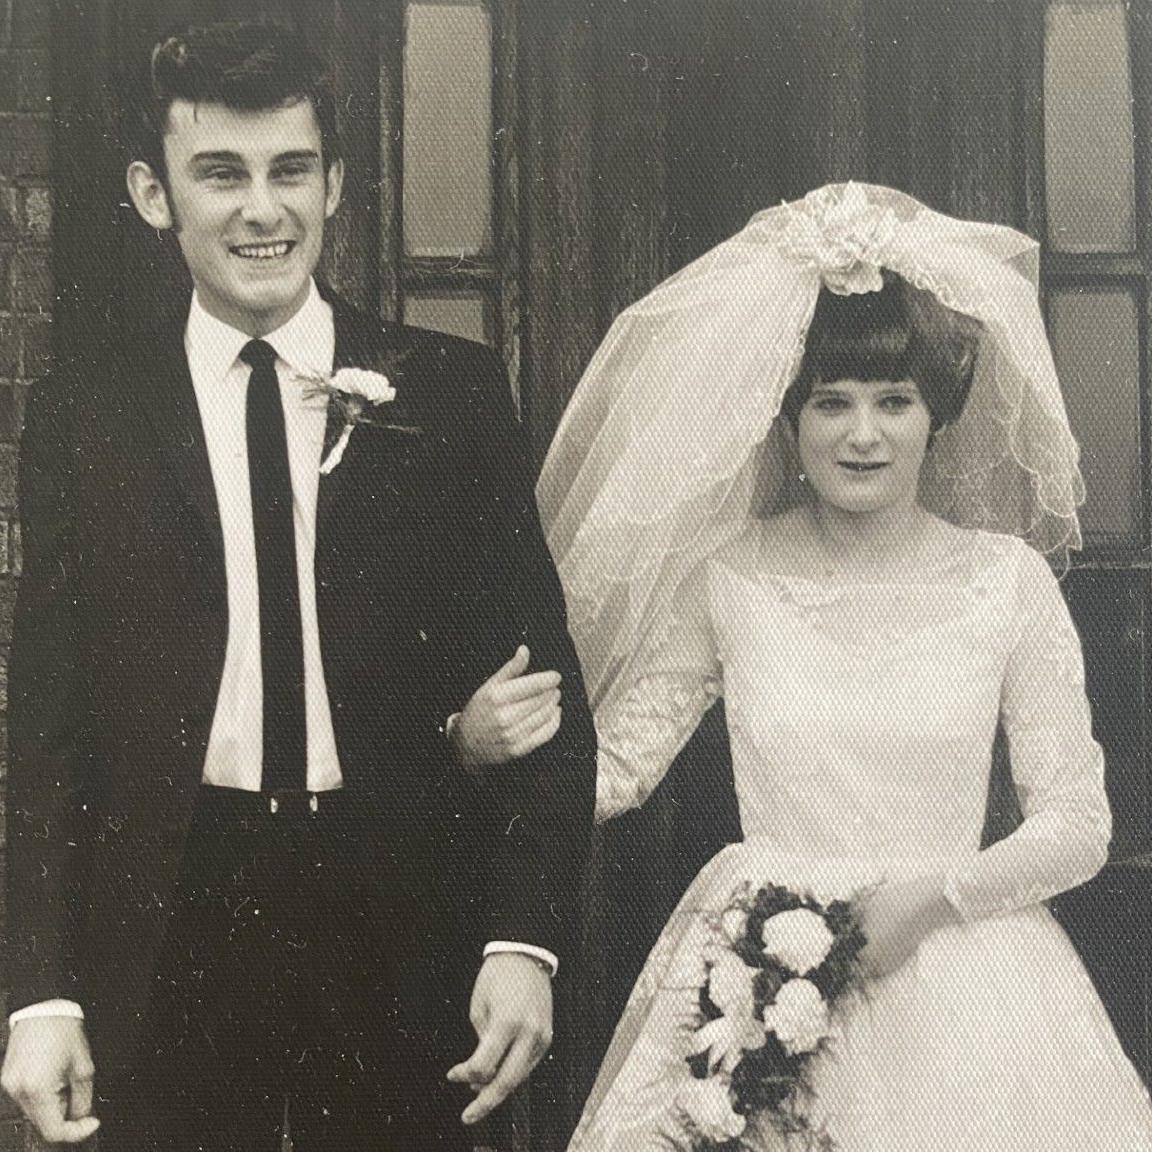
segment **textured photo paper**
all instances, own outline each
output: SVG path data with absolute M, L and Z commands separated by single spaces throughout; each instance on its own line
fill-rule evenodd
M 0 304 L 0 492 L 5 700 L 7 1011 L 58 999 L 81 1005 L 94 1044 L 96 1105 L 110 1152 L 125 1082 L 156 1092 L 186 1011 L 256 1031 L 254 1005 L 312 1037 L 309 1003 L 334 1007 L 294 1072 L 207 1077 L 243 1146 L 290 1149 L 295 1106 L 297 1146 L 422 1147 L 446 1124 L 461 1149 L 768 1148 L 862 1149 L 875 1110 L 894 1149 L 947 1138 L 1029 1152 L 1047 1129 L 1108 1150 L 1150 1147 L 1147 629 L 1152 528 L 1147 408 L 1152 8 L 1145 0 L 913 3 L 902 0 L 422 0 L 68 5 L 9 0 L 2 13 Z M 301 123 L 245 134 L 261 104 L 217 125 L 211 99 L 166 122 L 171 173 L 140 142 L 152 47 L 187 26 L 256 16 L 297 28 L 328 70 L 336 137 L 299 101 L 276 107 Z M 548 974 L 514 983 L 530 1084 L 461 1136 L 469 1079 L 490 1080 L 511 1046 L 481 1075 L 469 1060 L 520 964 Z M 920 351 L 828 353 L 823 381 L 803 358 L 810 326 L 842 335 L 854 304 L 888 293 L 893 270 L 934 302 L 895 324 Z M 877 891 L 937 884 L 905 918 L 911 958 L 876 977 L 865 939 Z M 949 524 L 911 514 L 873 535 L 873 496 L 907 460 L 920 501 Z M 198 848 L 238 821 L 265 845 L 321 830 L 283 874 L 273 848 L 239 848 L 234 869 Z M 1039 314 L 993 279 L 968 281 L 963 245 L 1037 283 Z M 298 637 L 300 700 L 268 723 L 283 635 Z M 271 333 L 274 354 L 263 416 L 237 397 L 261 371 L 240 345 Z M 2 1098 L 0 1152 L 36 1147 L 27 1099 Z M 912 208 L 872 189 L 894 189 L 941 218 L 1005 226 L 986 234 L 914 231 Z M 180 901 L 193 890 L 236 911 L 219 950 L 210 911 Z M 287 746 L 304 775 L 275 788 L 260 768 Z M 137 1034 L 152 1037 L 154 1083 L 130 1071 Z M 1027 371 L 988 336 L 1012 317 Z M 981 802 L 984 868 L 960 851 Z M 154 1123 L 191 1129 L 198 1104 L 181 1101 Z M 215 365 L 214 319 L 245 334 Z M 908 407 L 924 416 L 920 449 L 892 421 Z M 309 329 L 279 349 L 275 332 L 305 306 Z M 286 400 L 286 441 L 269 446 L 277 384 Z M 897 363 L 912 398 L 877 389 Z M 284 597 L 298 602 L 285 634 L 272 619 Z M 282 984 L 260 966 L 283 945 Z M 873 995 L 867 1029 L 852 998 Z M 807 391 L 782 396 L 804 364 Z M 209 318 L 189 321 L 193 287 Z

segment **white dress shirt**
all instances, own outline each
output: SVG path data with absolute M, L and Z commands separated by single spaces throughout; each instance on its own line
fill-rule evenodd
M 251 337 L 207 314 L 194 294 L 186 330 L 185 347 L 204 432 L 222 528 L 228 593 L 229 622 L 225 662 L 202 778 L 209 785 L 259 791 L 261 787 L 262 723 L 262 683 L 256 559 L 247 453 L 246 396 L 250 369 L 238 356 Z M 313 284 L 304 305 L 286 324 L 263 338 L 276 351 L 292 485 L 305 676 L 308 791 L 319 793 L 343 786 L 320 651 L 314 572 L 316 513 L 327 408 L 325 396 L 309 397 L 305 377 L 329 377 L 333 368 L 335 336 L 332 312 Z M 56 998 L 11 1013 L 8 1024 L 39 1016 L 84 1016 L 80 1004 Z M 533 945 L 507 941 L 491 941 L 483 953 L 516 952 L 534 957 L 555 974 L 559 961 L 551 952 Z
M 251 368 L 237 357 L 251 337 L 208 315 L 194 296 L 186 332 L 186 351 L 207 445 L 223 535 L 228 595 L 229 625 L 224 669 L 203 772 L 205 784 L 256 791 L 261 789 L 262 720 L 262 675 L 258 605 L 259 596 L 246 437 L 246 392 Z M 274 349 L 284 414 L 292 487 L 304 665 L 307 738 L 307 789 L 315 793 L 341 787 L 342 782 L 321 658 L 314 575 L 316 512 L 327 405 L 326 396 L 309 396 L 304 377 L 327 377 L 332 373 L 335 339 L 332 312 L 313 286 L 303 306 L 287 323 L 263 338 Z

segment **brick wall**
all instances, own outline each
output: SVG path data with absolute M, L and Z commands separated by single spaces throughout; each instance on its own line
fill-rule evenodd
M 15 464 L 25 391 L 29 382 L 46 369 L 50 352 L 50 328 L 53 300 L 51 245 L 52 205 L 50 178 L 52 125 L 50 32 L 52 0 L 0 0 L 0 780 L 6 766 L 6 743 L 3 720 L 7 696 L 6 661 L 16 580 L 19 570 L 19 528 L 15 518 Z M 0 1152 L 22 1152 L 37 1146 L 17 1122 L 10 1102 L 0 1103 Z M 0 875 L 3 869 L 3 825 L 0 821 Z

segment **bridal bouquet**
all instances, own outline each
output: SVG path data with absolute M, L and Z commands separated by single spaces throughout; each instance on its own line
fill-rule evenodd
M 815 1130 L 801 1111 L 800 1100 L 808 1086 L 806 1076 L 811 1061 L 830 1035 L 830 1014 L 838 999 L 858 981 L 859 956 L 866 940 L 850 903 L 838 899 L 823 903 L 808 894 L 771 884 L 754 891 L 748 884 L 737 891 L 714 925 L 714 934 L 705 952 L 706 977 L 699 991 L 699 1016 L 688 1061 L 692 1075 L 676 1096 L 676 1110 L 696 1152 L 737 1152 L 750 1119 L 805 1142 L 806 1148 L 832 1152 L 834 1146 L 827 1134 Z

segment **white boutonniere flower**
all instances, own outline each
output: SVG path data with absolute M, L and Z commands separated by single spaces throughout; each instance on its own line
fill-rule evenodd
M 395 398 L 396 390 L 390 383 L 387 376 L 373 371 L 356 368 L 341 368 L 331 378 L 332 391 L 346 395 L 351 400 L 358 400 L 374 406 L 391 401 Z
M 372 410 L 395 399 L 396 391 L 385 374 L 360 368 L 341 368 L 330 376 L 303 376 L 309 397 L 322 396 L 336 403 L 343 422 L 340 436 L 320 465 L 321 474 L 326 475 L 332 472 L 342 460 L 349 441 L 357 425 L 369 424 L 415 434 L 419 429 L 407 426 L 384 424 L 372 416 Z

